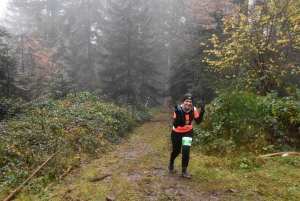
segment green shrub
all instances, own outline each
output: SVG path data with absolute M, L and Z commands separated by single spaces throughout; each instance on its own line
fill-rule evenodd
M 268 114 L 266 114 L 265 119 L 266 126 L 265 129 L 270 135 L 270 141 L 279 147 L 284 150 L 290 149 L 290 147 L 299 147 L 299 142 L 300 138 L 299 136 L 300 114 L 300 109 L 299 96 L 300 96 L 299 92 L 291 95 L 287 97 L 279 98 L 277 97 L 277 93 L 272 93 L 265 97 L 264 98 L 265 105 L 268 109 Z
M 15 100 L 11 99 L 1 98 L 0 101 L 0 121 L 1 121 L 8 118 L 13 117 L 18 112 L 19 108 L 19 106 L 20 100 Z
M 251 151 L 257 153 L 268 152 L 278 150 L 289 150 L 293 148 L 299 148 L 299 139 L 300 107 L 298 99 L 299 95 L 296 93 L 288 97 L 278 98 L 277 93 L 273 92 L 264 97 L 244 91 L 238 90 L 224 92 L 206 107 L 205 119 L 203 123 L 195 127 L 195 142 L 202 151 L 206 153 L 214 153 L 222 154 L 235 152 L 239 150 Z
M 7 187 L 15 187 L 25 180 L 29 173 L 38 167 L 62 146 L 66 145 L 59 154 L 59 157 L 56 157 L 44 167 L 39 176 L 44 179 L 38 180 L 40 184 L 35 184 L 35 189 L 39 189 L 38 185 L 43 185 L 58 177 L 64 171 L 70 166 L 77 166 L 85 156 L 93 157 L 105 152 L 110 143 L 117 143 L 127 136 L 132 129 L 140 123 L 149 119 L 150 115 L 148 110 L 137 111 L 134 107 L 119 107 L 112 103 L 106 103 L 102 102 L 95 96 L 87 92 L 82 92 L 75 95 L 71 94 L 64 100 L 53 100 L 49 99 L 38 102 L 34 102 L 24 103 L 19 111 L 18 115 L 4 121 L 0 122 L 0 171 L 2 175 L 0 182 L 1 189 L 7 189 Z M 11 103 L 13 108 L 13 101 Z

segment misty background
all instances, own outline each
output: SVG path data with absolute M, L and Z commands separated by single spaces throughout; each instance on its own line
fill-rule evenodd
M 217 92 L 229 86 L 235 80 L 224 81 L 224 77 L 236 78 L 235 69 L 224 71 L 220 74 L 213 70 L 209 69 L 209 62 L 205 61 L 206 57 L 217 58 L 206 52 L 214 48 L 211 39 L 214 34 L 225 40 L 223 32 L 224 28 L 223 19 L 229 19 L 234 13 L 245 12 L 257 1 L 233 0 L 220 1 L 210 0 L 115 0 L 8 0 L 6 12 L 2 15 L 1 38 L 1 72 L 0 95 L 7 98 L 18 97 L 27 100 L 36 100 L 46 98 L 60 99 L 71 93 L 75 93 L 79 91 L 89 91 L 95 93 L 104 99 L 131 104 L 139 104 L 150 107 L 163 106 L 168 102 L 173 103 L 180 100 L 184 93 L 191 92 L 198 102 L 209 102 L 215 98 Z M 268 90 L 276 88 L 275 86 L 269 86 Z M 242 69 L 239 75 L 245 76 Z M 297 80 L 296 76 L 289 80 Z M 247 58 L 250 62 L 253 58 Z
M 7 0 L 1 0 L 0 3 L 0 18 L 1 20 L 3 13 L 4 15 L 5 9 L 6 11 Z
M 242 179 L 245 171 L 260 170 L 265 164 L 266 171 L 270 172 L 268 163 L 264 164 L 256 157 L 262 154 L 292 151 L 298 153 L 300 142 L 300 81 L 299 77 L 300 69 L 300 0 L 114 0 L 7 0 L 7 8 L 1 17 L 0 28 L 0 170 L 4 175 L 0 179 L 0 194 L 7 194 L 25 179 L 51 155 L 66 143 L 65 151 L 47 170 L 27 192 L 31 195 L 33 191 L 37 193 L 67 170 L 69 165 L 75 167 L 86 162 L 80 156 L 98 155 L 109 148 L 111 143 L 118 143 L 129 136 L 136 127 L 152 118 L 152 110 L 158 115 L 157 108 L 164 113 L 171 113 L 175 105 L 181 101 L 184 94 L 189 92 L 194 95 L 193 105 L 200 109 L 205 103 L 205 114 L 203 123 L 193 126 L 194 135 L 193 144 L 196 152 L 213 156 L 210 164 L 215 164 L 215 157 L 222 159 L 220 164 L 231 172 L 235 169 L 240 171 Z M 299 190 L 289 178 L 295 177 L 292 172 L 288 178 L 287 185 L 282 185 L 281 179 L 275 166 L 274 175 L 273 180 L 267 178 L 265 187 L 273 187 L 258 195 L 264 196 L 274 191 L 274 186 L 290 198 L 298 196 Z M 292 158 L 284 157 L 287 169 L 300 167 Z M 249 185 L 258 179 L 250 177 L 248 183 L 244 183 L 242 194 L 249 195 Z M 161 138 L 168 137 L 168 127 L 161 127 Z M 263 189 L 260 183 L 252 189 Z M 277 165 L 283 165 L 281 158 Z M 226 191 L 232 187 L 222 188 Z M 148 132 L 140 132 L 147 136 Z
M 4 51 L 9 56 L 10 84 L 1 86 L 2 91 L 1 95 L 6 97 L 17 96 L 30 100 L 46 97 L 61 98 L 70 93 L 87 90 L 117 101 L 123 101 L 151 106 L 160 106 L 164 104 L 166 97 L 172 96 L 176 100 L 189 91 L 196 97 L 204 99 L 209 91 L 205 85 L 205 80 L 198 76 L 184 63 L 187 58 L 198 51 L 201 51 L 199 44 L 201 40 L 206 40 L 214 32 L 218 30 L 214 24 L 218 19 L 212 16 L 215 10 L 198 10 L 205 18 L 196 15 L 193 6 L 184 1 L 172 0 L 155 0 L 151 1 L 139 0 L 116 1 L 72 0 L 48 0 L 44 1 L 30 0 L 8 0 L 6 12 L 2 19 L 3 29 L 8 35 L 3 35 L 2 40 Z M 229 3 L 225 4 L 218 5 L 219 15 L 227 14 L 233 4 Z M 205 64 L 199 64 L 200 73 L 205 68 Z

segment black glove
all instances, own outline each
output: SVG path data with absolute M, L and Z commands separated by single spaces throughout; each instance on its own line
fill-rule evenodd
M 205 111 L 205 105 L 200 105 L 201 111 L 199 112 L 204 113 Z

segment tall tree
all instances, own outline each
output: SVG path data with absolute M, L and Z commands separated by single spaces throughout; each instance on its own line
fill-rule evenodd
M 300 18 L 299 12 L 300 8 L 300 2 L 295 0 L 285 1 L 275 0 L 273 1 L 266 1 L 256 2 L 253 8 L 250 19 L 242 12 L 223 22 L 227 28 L 225 28 L 223 34 L 229 37 L 225 40 L 220 40 L 215 34 L 211 39 L 214 45 L 214 49 L 207 51 L 216 57 L 214 58 L 210 57 L 206 59 L 213 69 L 224 73 L 230 81 L 235 80 L 247 88 L 253 88 L 257 90 L 259 94 L 264 95 L 271 90 L 278 90 L 279 87 L 283 89 L 282 81 L 287 74 L 294 74 L 299 73 L 299 60 L 296 56 L 300 48 L 300 42 L 299 37 L 300 28 L 298 25 Z
M 164 95 L 158 100 L 163 104 L 167 100 L 165 91 L 169 88 L 169 83 L 168 81 L 171 75 L 172 70 L 171 67 L 176 61 L 178 54 L 186 49 L 187 38 L 183 37 L 184 24 L 180 21 L 184 19 L 184 11 L 182 8 L 182 0 L 154 0 L 148 2 L 149 8 L 149 13 L 153 20 L 153 25 L 154 39 L 156 42 L 153 47 L 154 51 L 153 60 L 156 64 L 158 68 L 159 74 L 155 76 L 156 82 L 156 86 L 160 89 L 164 91 Z
M 180 53 L 177 59 L 171 69 L 170 86 L 167 93 L 177 100 L 181 97 L 181 95 L 189 91 L 192 92 L 196 99 L 207 101 L 211 100 L 214 96 L 213 92 L 215 88 L 217 75 L 207 72 L 207 64 L 203 61 L 205 53 L 203 51 L 205 48 L 199 44 L 207 41 L 211 36 L 213 34 L 221 35 L 223 26 L 222 25 L 222 18 L 227 17 L 234 11 L 234 5 L 229 1 L 223 1 L 221 2 L 213 0 L 209 1 L 200 0 L 183 0 L 180 7 L 183 11 L 181 17 L 177 20 L 181 25 L 180 32 L 176 32 L 185 45 L 186 49 Z
M 78 1 L 67 0 L 64 7 L 65 12 L 61 19 L 65 22 L 63 25 L 63 36 L 64 40 L 63 44 L 64 48 L 64 59 L 67 70 L 73 80 L 73 84 L 81 88 L 87 88 L 91 90 L 95 90 L 97 86 L 97 77 L 98 73 L 97 54 L 101 49 L 99 42 L 101 39 L 100 31 L 102 15 L 101 14 L 103 9 L 102 6 L 98 0 L 76 0 Z
M 11 31 L 13 36 L 10 44 L 14 47 L 15 55 L 19 57 L 20 65 L 20 79 L 18 79 L 20 86 L 25 90 L 30 90 L 33 98 L 41 95 L 37 92 L 42 92 L 57 96 L 58 92 L 62 96 L 68 92 L 66 85 L 70 85 L 68 75 L 67 62 L 62 61 L 67 51 L 70 51 L 66 44 L 73 35 L 67 32 L 63 27 L 74 26 L 69 24 L 68 12 L 70 12 L 72 1 L 64 0 L 47 0 L 43 1 L 35 0 L 9 0 L 9 4 L 10 16 L 7 16 L 5 21 Z M 54 78 L 48 79 L 50 74 L 46 76 L 41 76 L 41 68 L 54 69 L 53 65 L 61 70 L 51 72 Z M 41 66 L 41 61 L 36 59 L 40 57 L 49 59 L 51 67 L 49 66 Z M 77 9 L 82 10 L 79 6 Z M 32 84 L 37 83 L 37 79 L 39 84 Z M 77 25 L 81 27 L 83 25 Z
M 149 99 L 156 103 L 156 99 L 159 94 L 155 87 L 153 78 L 156 73 L 155 64 L 150 60 L 152 52 L 153 35 L 151 31 L 151 20 L 148 15 L 148 8 L 145 0 L 123 0 L 121 1 L 111 1 L 107 2 L 107 13 L 103 31 L 105 35 L 105 41 L 103 41 L 103 46 L 106 50 L 102 56 L 102 63 L 104 67 L 101 75 L 105 85 L 104 92 L 114 99 L 120 98 L 124 98 L 127 103 L 132 104 L 137 104 L 137 102 L 141 102 L 145 103 Z
M 5 38 L 7 42 L 7 40 L 10 36 L 10 35 L 6 30 L 4 27 L 0 26 L 0 97 L 10 98 L 16 94 L 16 90 L 14 81 L 15 79 L 16 63 L 14 58 L 12 54 L 11 53 L 11 49 L 7 43 L 5 42 Z
M 18 0 L 8 0 L 9 16 L 8 14 L 5 19 L 8 28 L 12 34 L 13 38 L 9 41 L 13 52 L 20 62 L 18 77 L 17 82 L 20 90 L 27 90 L 27 98 L 34 98 L 39 97 L 42 93 L 49 93 L 50 87 L 53 83 L 49 84 L 49 80 L 55 81 L 57 79 L 48 79 L 50 74 L 46 76 L 40 76 L 42 71 L 45 71 L 41 68 L 52 68 L 51 65 L 60 62 L 61 55 L 59 53 L 58 46 L 59 48 L 61 39 L 59 36 L 57 20 L 58 16 L 58 12 L 61 8 L 58 0 L 36 1 L 38 0 L 26 0 L 22 1 Z M 54 77 L 59 75 L 53 73 L 58 71 L 53 72 L 51 72 Z M 51 62 L 45 62 L 45 59 Z

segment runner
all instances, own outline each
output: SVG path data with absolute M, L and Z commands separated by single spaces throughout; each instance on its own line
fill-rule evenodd
M 180 151 L 182 151 L 182 169 L 181 178 L 186 178 L 191 179 L 193 175 L 189 175 L 186 171 L 188 166 L 189 160 L 190 149 L 194 135 L 192 123 L 193 119 L 198 125 L 202 122 L 205 111 L 204 106 L 205 105 L 201 106 L 200 116 L 197 110 L 192 104 L 193 99 L 191 94 L 189 93 L 184 95 L 181 105 L 176 105 L 173 116 L 174 116 L 173 123 L 173 128 L 171 134 L 172 147 L 172 151 L 170 156 L 169 171 L 174 173 L 174 161 L 176 157 L 180 154 Z

